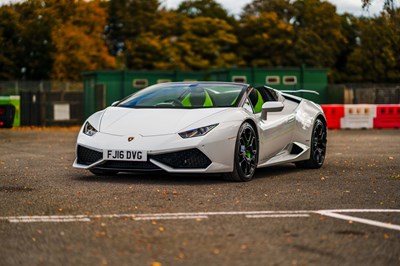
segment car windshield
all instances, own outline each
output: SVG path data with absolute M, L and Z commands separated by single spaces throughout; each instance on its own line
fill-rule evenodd
M 234 107 L 236 106 L 240 95 L 245 86 L 244 84 L 214 83 L 164 83 L 151 86 L 133 94 L 120 102 L 117 106 L 121 107 L 136 108 L 203 108 Z

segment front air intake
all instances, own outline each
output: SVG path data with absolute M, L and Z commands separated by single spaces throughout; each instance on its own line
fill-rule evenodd
M 173 168 L 178 169 L 202 169 L 206 168 L 211 164 L 211 160 L 198 149 L 191 149 L 182 151 L 175 152 L 156 155 L 152 155 L 151 158 Z
M 102 159 L 103 158 L 103 154 L 102 153 L 85 147 L 78 145 L 77 150 L 77 162 L 80 164 L 86 165 L 90 165 Z

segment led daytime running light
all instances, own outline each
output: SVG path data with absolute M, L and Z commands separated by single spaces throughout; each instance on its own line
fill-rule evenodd
M 87 121 L 83 129 L 83 133 L 89 136 L 91 136 L 95 135 L 98 131 L 88 122 Z
M 194 129 L 179 133 L 180 136 L 185 139 L 188 138 L 203 136 L 205 135 L 219 124 L 213 124 L 215 125 L 211 125 Z

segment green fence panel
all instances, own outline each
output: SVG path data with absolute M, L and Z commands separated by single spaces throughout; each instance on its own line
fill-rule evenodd
M 20 112 L 20 96 L 18 95 L 14 96 L 14 95 L 10 96 L 0 96 L 0 105 L 3 104 L 12 104 L 15 108 L 15 113 L 13 125 L 15 127 L 19 127 L 20 125 L 20 121 L 21 117 Z

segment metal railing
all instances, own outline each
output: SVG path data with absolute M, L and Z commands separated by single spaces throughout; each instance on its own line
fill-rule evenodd
M 84 115 L 83 82 L 41 81 L 0 81 L 0 96 L 20 95 L 20 114 L 22 126 L 37 126 L 60 125 L 73 125 L 82 123 Z
M 346 104 L 400 104 L 400 84 L 342 84 L 338 85 L 332 85 L 328 86 L 328 97 L 329 103 Z

